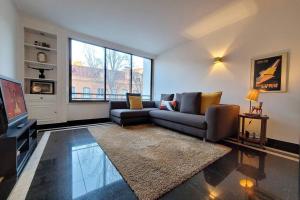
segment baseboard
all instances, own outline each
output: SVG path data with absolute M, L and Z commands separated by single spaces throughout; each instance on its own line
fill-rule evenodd
M 267 147 L 271 147 L 272 148 L 281 150 L 297 154 L 299 154 L 299 144 L 296 144 L 282 141 L 268 138 L 266 145 Z
M 95 119 L 91 119 L 77 120 L 69 121 L 61 123 L 48 124 L 42 125 L 37 125 L 37 128 L 38 130 L 45 129 L 59 128 L 64 127 L 76 126 L 92 124 L 101 123 L 111 122 L 110 118 L 97 118 Z

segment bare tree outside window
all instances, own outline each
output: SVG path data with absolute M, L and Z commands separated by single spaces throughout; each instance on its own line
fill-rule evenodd
M 119 100 L 126 100 L 126 92 L 130 92 L 141 93 L 144 100 L 150 100 L 151 92 L 151 60 L 145 58 L 132 55 L 118 51 L 101 47 L 70 39 L 71 49 L 70 55 L 71 57 L 71 68 L 72 72 L 71 75 L 70 98 L 73 101 Z
M 84 56 L 88 66 L 92 68 L 103 68 L 104 64 L 102 60 L 98 57 L 95 55 L 97 54 L 95 48 L 90 45 L 85 44 L 83 48 Z
M 130 67 L 130 56 L 131 55 L 120 52 L 109 49 L 107 49 L 106 54 L 106 61 L 107 69 L 106 73 L 107 80 L 106 78 L 107 84 L 106 82 L 107 98 L 110 99 L 123 99 L 126 97 L 124 96 L 122 91 L 126 90 L 129 91 L 130 89 L 130 76 L 131 72 Z

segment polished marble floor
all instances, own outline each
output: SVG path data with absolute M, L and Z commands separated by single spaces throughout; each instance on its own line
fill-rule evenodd
M 82 129 L 68 130 L 51 133 L 44 151 L 27 194 L 26 199 L 116 199 L 136 199 L 135 195 L 122 177 L 96 142 L 87 129 Z M 226 199 L 230 200 L 241 199 L 259 199 L 263 200 L 274 199 L 295 200 L 299 199 L 299 162 L 290 160 L 273 155 L 254 150 L 228 143 L 223 144 L 232 147 L 231 152 L 207 167 L 193 177 L 160 198 L 165 200 L 188 199 Z

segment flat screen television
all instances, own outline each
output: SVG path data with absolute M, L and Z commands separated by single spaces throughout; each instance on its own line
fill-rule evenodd
M 3 102 L 7 119 L 9 127 L 13 126 L 17 126 L 21 124 L 27 119 L 28 115 L 28 114 L 25 102 L 23 90 L 22 88 L 22 84 L 18 81 L 2 76 L 0 76 L 0 82 L 1 96 L 0 96 Z

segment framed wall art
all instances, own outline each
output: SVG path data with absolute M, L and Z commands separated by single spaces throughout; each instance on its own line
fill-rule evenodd
M 250 80 L 251 88 L 260 90 L 262 92 L 287 92 L 288 69 L 288 51 L 284 51 L 275 53 L 265 56 L 258 57 L 251 59 L 251 73 Z
M 52 81 L 39 81 L 31 80 L 31 84 L 30 91 L 31 94 L 54 94 L 54 82 Z

